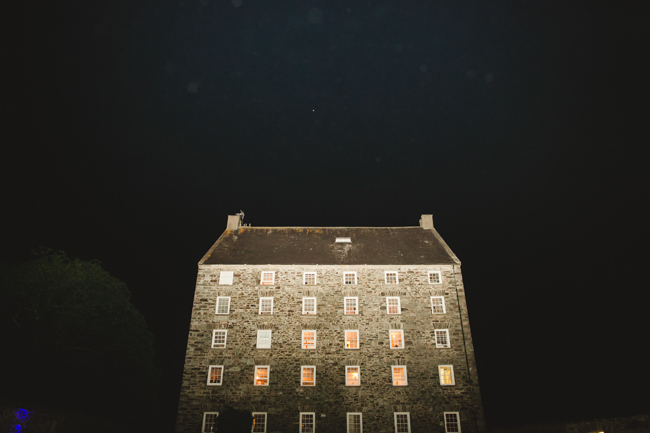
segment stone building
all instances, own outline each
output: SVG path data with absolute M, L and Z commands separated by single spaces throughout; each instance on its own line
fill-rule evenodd
M 432 215 L 422 215 L 419 227 L 253 227 L 243 224 L 243 215 L 230 215 L 225 232 L 200 261 L 189 334 L 176 430 L 180 433 L 215 431 L 217 415 L 227 405 L 254 412 L 253 432 L 279 433 L 344 432 L 392 432 L 401 433 L 434 432 L 485 432 L 485 427 L 460 262 L 434 228 Z

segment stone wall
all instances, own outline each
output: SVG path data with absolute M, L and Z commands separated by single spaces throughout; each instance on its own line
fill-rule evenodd
M 267 432 L 299 432 L 299 412 L 316 412 L 316 432 L 346 432 L 346 412 L 362 412 L 364 432 L 395 432 L 393 412 L 410 412 L 411 432 L 445 432 L 443 412 L 459 412 L 463 433 L 485 431 L 462 279 L 459 266 L 401 267 L 367 266 L 218 266 L 200 265 L 198 274 L 177 423 L 177 433 L 201 432 L 203 412 L 220 410 L 226 405 L 267 413 Z M 390 365 L 407 365 L 408 385 L 403 387 L 392 386 Z M 254 365 L 270 365 L 270 386 L 253 386 Z M 345 365 L 361 365 L 361 387 L 345 386 Z M 206 385 L 208 365 L 224 365 L 224 375 L 221 387 Z M 316 387 L 300 386 L 301 365 L 316 365 Z M 452 386 L 439 385 L 438 365 L 453 365 L 456 385 Z M 344 333 L 346 329 L 359 329 L 360 348 L 356 350 L 344 349 Z M 301 349 L 301 330 L 317 329 L 317 349 Z M 273 329 L 271 349 L 256 349 L 257 329 Z M 405 349 L 391 349 L 389 343 L 389 329 L 404 329 Z M 226 349 L 210 348 L 213 329 L 228 329 Z M 435 348 L 434 329 L 449 329 L 451 348 Z M 358 296 L 360 313 L 352 316 L 343 314 L 344 296 Z M 304 296 L 317 297 L 317 315 L 309 316 L 302 315 L 302 300 Z M 229 315 L 215 315 L 216 296 L 231 296 Z M 387 315 L 386 296 L 400 296 L 402 311 L 400 315 Z M 430 296 L 445 296 L 446 314 L 431 314 Z M 273 296 L 273 315 L 258 315 L 260 296 Z M 317 271 L 318 285 L 308 287 L 302 284 L 304 271 Z M 218 285 L 220 271 L 234 271 L 234 285 Z M 275 271 L 275 285 L 260 286 L 261 271 Z M 399 272 L 399 285 L 385 285 L 383 275 L 386 270 Z M 342 285 L 343 272 L 357 271 L 358 284 L 353 286 Z M 428 270 L 442 270 L 442 284 L 428 284 Z

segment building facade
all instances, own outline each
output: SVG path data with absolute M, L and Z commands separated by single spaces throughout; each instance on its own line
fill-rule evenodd
M 176 429 L 177 433 L 214 432 L 218 414 L 226 405 L 254 412 L 253 432 L 277 433 L 350 432 L 358 433 L 485 432 L 485 427 L 460 262 L 434 228 L 432 215 L 422 215 L 419 226 L 380 228 L 356 227 L 317 228 L 297 227 L 253 227 L 243 224 L 243 215 L 230 215 L 225 231 L 200 262 L 189 334 Z

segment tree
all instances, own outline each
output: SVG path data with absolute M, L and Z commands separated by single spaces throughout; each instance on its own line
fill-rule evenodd
M 0 265 L 0 331 L 9 367 L 0 370 L 0 376 L 7 395 L 11 396 L 14 403 L 115 417 L 131 423 L 128 415 L 150 410 L 154 404 L 158 373 L 154 365 L 153 335 L 147 330 L 143 315 L 129 302 L 130 294 L 125 284 L 105 271 L 98 261 L 84 261 L 70 258 L 64 253 L 41 248 L 32 260 L 16 265 Z
M 238 433 L 251 433 L 253 421 L 252 416 L 252 412 L 248 410 L 238 410 L 230 406 L 226 406 L 219 414 L 217 421 L 217 431 L 221 432 Z

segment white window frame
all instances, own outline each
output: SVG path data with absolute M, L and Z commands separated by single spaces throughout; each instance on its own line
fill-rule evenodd
M 252 433 L 266 433 L 267 421 L 267 413 L 265 412 L 252 412 L 253 420 Z M 262 416 L 263 418 L 263 429 L 255 428 L 258 427 L 255 422 L 256 420 L 256 416 Z
M 345 366 L 345 382 L 346 386 L 360 386 L 360 368 L 359 364 L 354 366 Z M 351 384 L 348 376 L 350 372 L 349 369 L 356 369 L 356 371 L 358 375 L 357 382 L 359 383 L 355 384 Z
M 231 297 L 227 296 L 218 296 L 217 298 L 216 305 L 215 314 L 222 315 L 228 315 L 230 311 L 230 307 Z M 220 300 L 226 300 L 226 312 L 219 312 L 219 306 Z
M 210 415 L 216 415 L 214 418 L 214 430 L 209 430 L 212 431 L 216 431 L 217 423 L 217 419 L 219 415 L 219 412 L 204 412 L 203 417 L 202 427 L 201 431 L 204 433 L 208 433 L 209 432 L 206 428 L 206 422 L 209 414 Z
M 392 296 L 388 296 L 390 297 L 386 297 L 386 308 L 387 314 L 392 315 L 401 314 L 401 301 L 400 297 Z M 390 301 L 392 300 L 397 300 L 397 312 L 391 313 L 390 310 L 390 306 L 391 308 Z
M 448 433 L 461 433 L 461 428 L 460 413 L 458 412 L 444 412 L 443 414 L 445 425 L 445 432 Z M 457 429 L 450 430 L 451 425 L 450 427 L 449 423 L 454 422 L 454 420 L 450 419 L 448 419 L 448 415 L 455 416 L 455 421 L 455 422 L 457 425 Z
M 207 385 L 210 386 L 221 386 L 223 383 L 224 370 L 224 366 L 222 365 L 210 365 L 208 370 Z M 220 379 L 218 383 L 217 382 L 213 383 L 211 381 L 212 371 L 214 370 L 220 370 Z
M 218 330 L 213 330 L 212 340 L 212 344 L 211 347 L 221 349 L 226 348 L 227 342 L 227 330 L 220 329 Z M 218 333 L 223 333 L 224 339 L 223 343 L 216 343 L 215 341 Z
M 451 348 L 449 330 L 447 329 L 435 329 L 434 332 L 434 338 L 436 346 L 436 348 Z M 438 334 L 444 335 L 445 341 L 445 343 L 441 344 L 439 343 L 438 338 Z
M 344 330 L 344 348 L 348 350 L 358 350 L 360 347 L 359 332 L 358 328 L 357 330 Z M 352 341 L 353 339 L 348 340 L 348 333 L 355 333 L 357 337 L 353 340 L 356 340 L 356 347 L 349 347 L 348 342 L 348 341 Z
M 259 306 L 259 314 L 262 315 L 272 315 L 273 313 L 273 306 L 274 300 L 273 302 L 274 297 L 260 297 Z M 264 313 L 262 309 L 264 299 L 265 300 L 268 300 L 271 299 L 270 312 L 265 311 Z
M 399 284 L 399 276 L 398 271 L 385 271 L 385 284 L 390 285 L 395 285 Z M 389 282 L 388 279 L 389 274 L 394 274 L 395 276 L 395 282 Z
M 406 386 L 408 385 L 407 366 L 405 365 L 392 365 L 391 368 L 392 386 Z M 398 368 L 403 368 L 404 370 L 404 384 L 396 384 L 395 381 L 396 381 L 395 376 L 395 369 Z
M 315 422 L 316 418 L 315 416 L 315 412 L 300 412 L 299 425 L 299 432 L 302 433 L 308 433 L 315 432 L 316 423 Z M 307 417 L 311 416 L 312 429 L 303 429 L 303 423 L 304 425 L 303 417 Z
M 442 276 L 441 271 L 428 271 L 428 280 L 429 284 L 442 284 Z M 433 275 L 436 274 L 438 275 L 437 282 L 433 281 L 432 280 L 432 275 Z
M 358 416 L 359 418 L 359 433 L 363 433 L 363 422 L 362 413 L 358 412 L 348 412 L 346 416 L 347 433 L 354 433 L 354 430 L 351 429 L 350 417 L 353 416 Z
M 391 349 L 405 349 L 404 332 L 403 330 L 399 330 L 391 329 L 393 330 L 389 330 L 389 344 Z M 400 341 L 401 345 L 400 347 L 393 347 L 392 342 L 392 333 L 393 333 L 395 332 L 400 333 L 401 337 Z
M 234 280 L 234 272 L 232 271 L 220 271 L 219 285 L 232 285 Z
M 398 433 L 411 433 L 410 417 L 410 413 L 408 412 L 395 412 L 394 414 L 394 418 L 395 432 Z M 398 423 L 397 421 L 398 415 L 406 415 L 407 423 L 407 429 L 406 431 L 402 430 L 398 430 Z
M 317 272 L 304 272 L 303 275 L 303 285 L 317 285 Z M 311 284 L 307 282 L 307 276 L 309 275 L 313 275 L 314 279 L 314 282 Z
M 254 376 L 254 386 L 269 386 L 270 376 L 270 366 L 268 365 L 255 365 Z M 258 376 L 258 370 L 264 370 L 262 369 L 266 369 L 266 379 L 265 383 L 262 383 L 258 384 L 257 382 L 259 377 Z
M 454 372 L 453 365 L 439 365 L 438 367 L 439 377 L 439 381 L 441 386 L 451 386 L 455 385 L 455 377 Z M 451 383 L 443 383 L 443 369 L 446 368 L 450 368 Z
M 344 315 L 358 315 L 359 313 L 359 301 L 358 297 L 344 297 Z M 347 306 L 348 299 L 349 300 L 353 300 L 355 305 L 355 312 L 353 313 L 348 313 Z
M 314 350 L 316 349 L 317 341 L 317 335 L 316 330 L 302 330 L 301 335 L 301 345 L 302 349 L 309 350 Z M 313 347 L 307 347 L 310 346 L 306 343 L 305 334 L 308 332 L 313 332 L 313 337 L 314 335 L 313 342 Z
M 272 330 L 258 330 L 257 333 L 256 348 L 259 349 L 269 349 L 271 348 L 272 340 Z M 264 338 L 264 334 L 268 334 L 268 338 Z
M 301 386 L 310 386 L 308 387 L 316 386 L 316 366 L 312 365 L 305 365 L 301 366 Z M 313 373 L 313 383 L 309 383 L 304 380 L 305 378 L 304 373 L 305 375 L 305 370 L 309 370 L 307 369 L 312 369 Z
M 275 285 L 275 271 L 263 271 L 261 272 L 260 283 L 262 285 Z
M 431 296 L 431 306 L 432 314 L 446 314 L 446 308 L 444 296 Z M 440 305 L 434 305 L 434 299 L 438 299 L 442 301 Z M 442 308 L 442 312 L 439 312 L 435 311 L 435 307 L 439 307 L 441 306 Z
M 357 285 L 358 283 L 357 276 L 357 272 L 355 271 L 353 272 L 344 272 L 343 275 L 343 285 Z M 346 276 L 347 276 L 349 275 L 353 276 L 353 283 L 346 283 Z
M 317 298 L 315 297 L 303 297 L 302 300 L 302 314 L 305 315 L 316 315 L 317 313 Z M 313 300 L 313 312 L 311 311 L 306 310 L 305 305 L 305 301 L 308 300 Z

